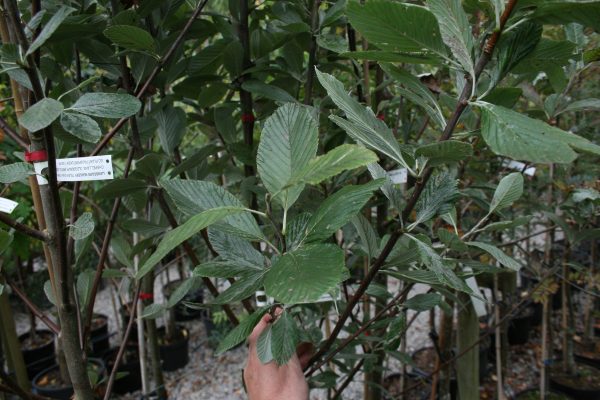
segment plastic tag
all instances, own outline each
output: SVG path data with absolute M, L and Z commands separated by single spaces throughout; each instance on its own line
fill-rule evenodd
M 11 214 L 18 205 L 18 203 L 12 200 L 0 197 L 0 212 Z

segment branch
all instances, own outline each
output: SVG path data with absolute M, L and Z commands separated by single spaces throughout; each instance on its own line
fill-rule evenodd
M 7 122 L 4 118 L 0 117 L 0 129 L 1 129 L 13 140 L 22 148 L 26 150 L 29 148 L 29 143 L 22 138 Z
M 402 235 L 402 230 L 393 232 L 381 253 L 370 269 L 352 298 L 347 305 L 343 313 L 328 339 L 324 343 L 319 350 L 311 359 L 305 369 L 313 364 L 328 351 L 335 341 L 349 316 L 384 263 L 396 243 Z M 518 0 L 510 0 L 506 7 L 501 19 L 500 26 L 489 39 L 480 58 L 477 63 L 475 69 L 475 78 L 478 79 L 489 60 L 502 31 L 517 1 Z M 470 97 L 474 83 L 471 79 L 467 79 L 457 105 L 445 128 L 439 141 L 446 141 L 450 138 L 462 114 L 468 105 L 468 100 Z M 402 213 L 402 222 L 407 221 L 419 198 L 427 182 L 430 178 L 433 172 L 433 168 L 427 168 L 424 172 L 422 177 L 417 181 L 412 194 L 405 207 Z
M 29 226 L 21 223 L 13 219 L 4 213 L 0 212 L 0 222 L 5 224 L 26 235 L 43 242 L 48 242 L 50 238 L 46 232 L 43 232 Z
M 130 314 L 128 323 L 115 360 L 114 365 L 107 383 L 104 400 L 110 399 L 110 397 L 118 369 L 120 363 L 124 354 L 136 315 L 137 309 L 137 305 L 141 288 L 141 282 L 138 282 L 132 307 Z
M 209 0 L 204 0 L 198 4 L 198 5 L 194 12 L 176 39 L 162 58 L 157 63 L 153 70 L 146 80 L 143 86 L 137 91 L 136 96 L 140 100 L 148 89 L 150 85 L 163 66 L 167 63 L 181 43 L 191 27 L 196 18 L 198 17 Z M 90 154 L 90 156 L 94 156 L 100 153 L 118 131 L 122 128 L 129 118 L 121 118 L 109 131 L 98 145 L 94 149 Z
M 30 300 L 15 284 L 11 282 L 7 282 L 11 288 L 14 293 L 21 299 L 28 309 L 46 325 L 53 333 L 57 335 L 60 333 L 60 329 L 56 323 L 51 320 Z
M 311 38 L 307 71 L 307 76 L 305 84 L 305 91 L 304 104 L 310 105 L 312 101 L 313 83 L 315 74 L 316 56 L 318 48 L 316 40 L 316 34 L 319 26 L 319 8 L 322 0 L 314 0 L 311 15 Z

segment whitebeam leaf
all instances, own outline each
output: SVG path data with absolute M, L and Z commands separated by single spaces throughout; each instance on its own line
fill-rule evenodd
M 69 235 L 75 240 L 80 240 L 85 238 L 91 234 L 94 230 L 95 226 L 92 213 L 88 212 L 85 212 L 76 220 L 74 224 L 70 226 Z
M 60 122 L 63 128 L 77 138 L 89 143 L 97 143 L 102 135 L 100 128 L 97 122 L 88 116 L 82 114 L 70 112 L 63 112 L 61 115 Z
M 523 178 L 522 174 L 518 172 L 514 172 L 502 178 L 497 187 L 490 205 L 489 214 L 502 209 L 508 207 L 521 197 L 523 190 Z
M 301 105 L 289 103 L 282 106 L 266 120 L 262 133 L 257 155 L 257 169 L 266 188 L 285 209 L 289 209 L 297 199 L 303 189 L 303 185 L 285 188 L 295 171 L 301 170 L 307 166 L 312 158 L 316 155 L 318 143 L 318 125 L 307 109 Z
M 73 111 L 92 116 L 104 118 L 123 118 L 131 116 L 138 112 L 141 106 L 141 102 L 135 97 L 131 95 L 122 93 L 87 93 L 83 95 L 70 107 L 67 110 Z
M 600 156 L 600 147 L 584 138 L 549 125 L 539 120 L 530 118 L 523 114 L 489 103 L 479 101 L 474 104 L 482 108 L 482 122 L 481 129 L 483 138 L 494 153 L 520 160 L 524 160 L 536 163 L 569 163 L 577 159 L 577 153 L 573 150 L 584 151 Z
M 333 121 L 342 128 L 356 141 L 374 150 L 382 152 L 406 168 L 410 168 L 401 152 L 400 147 L 391 130 L 385 123 L 377 118 L 371 109 L 364 107 L 349 95 L 344 88 L 342 83 L 333 76 L 316 70 L 317 76 L 322 86 L 324 87 L 334 103 L 345 113 L 347 120 L 334 115 L 329 116 Z
M 264 283 L 266 294 L 273 297 L 278 301 L 288 304 L 314 302 L 341 282 L 346 273 L 344 259 L 344 251 L 337 246 L 332 244 L 317 244 L 304 247 L 292 252 L 285 254 L 278 258 L 268 271 Z
M 47 127 L 60 116 L 64 108 L 63 103 L 51 98 L 45 98 L 28 108 L 24 114 L 19 119 L 20 125 L 31 132 L 36 132 Z
M 361 146 L 349 144 L 344 144 L 331 150 L 324 155 L 312 159 L 306 167 L 294 174 L 288 185 L 293 185 L 299 182 L 306 182 L 315 185 L 346 170 L 350 170 L 364 166 L 378 161 L 377 155 L 373 152 Z
M 27 56 L 32 54 L 44 44 L 52 35 L 56 30 L 68 16 L 76 10 L 73 8 L 65 6 L 62 6 L 50 19 L 43 28 L 29 48 L 26 54 Z
M 217 348 L 216 354 L 219 355 L 243 342 L 247 338 L 266 312 L 268 311 L 270 307 L 264 307 L 257 310 L 252 314 L 240 321 L 240 323 L 232 330 L 227 335 L 221 342 Z
M 496 246 L 486 243 L 473 241 L 471 242 L 467 242 L 466 244 L 473 247 L 476 247 L 488 253 L 498 261 L 499 263 L 508 268 L 515 271 L 520 271 L 521 266 L 516 260 L 506 254 Z

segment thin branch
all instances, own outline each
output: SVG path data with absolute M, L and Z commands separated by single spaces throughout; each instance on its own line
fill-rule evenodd
M 557 228 L 557 226 L 555 225 L 548 228 L 531 234 L 509 242 L 498 245 L 498 247 L 506 247 L 514 245 L 531 238 L 542 234 L 548 232 Z
M 60 329 L 58 325 L 53 321 L 46 316 L 14 283 L 8 281 L 8 283 L 14 293 L 21 299 L 28 309 L 48 327 L 53 333 L 57 335 L 60 333 Z
M 26 150 L 29 148 L 29 143 L 18 134 L 7 122 L 4 118 L 0 117 L 0 129 L 1 129 L 13 140 L 22 148 Z
M 136 96 L 139 100 L 143 97 L 152 82 L 156 76 L 172 56 L 175 51 L 179 46 L 190 29 L 193 23 L 197 18 L 209 0 L 204 0 L 198 4 L 198 5 L 194 12 L 176 39 L 162 58 L 157 63 L 155 67 L 146 80 L 142 87 L 137 91 Z M 130 118 L 122 118 L 114 125 L 98 144 L 90 154 L 90 156 L 94 156 L 100 153 L 113 137 L 125 124 Z
M 313 0 L 313 5 L 311 13 L 311 38 L 307 71 L 304 94 L 305 94 L 304 100 L 304 104 L 310 105 L 312 101 L 313 85 L 315 73 L 316 57 L 318 46 L 316 40 L 316 36 L 318 32 L 319 24 L 319 8 L 322 0 Z
M 0 212 L 0 222 L 1 222 L 28 236 L 43 242 L 48 242 L 50 239 L 47 233 L 38 230 L 27 225 L 21 223 L 13 219 L 4 213 Z
M 132 309 L 130 312 L 129 320 L 115 360 L 113 368 L 111 372 L 108 380 L 104 397 L 104 400 L 108 400 L 110 397 L 118 369 L 120 363 L 123 357 L 125 350 L 132 328 L 134 322 L 136 317 L 137 305 L 139 298 L 141 287 L 141 282 L 138 281 L 133 302 Z

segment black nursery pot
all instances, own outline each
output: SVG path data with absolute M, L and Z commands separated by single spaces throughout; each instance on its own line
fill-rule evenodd
M 533 324 L 533 318 L 534 314 L 533 309 L 526 308 L 523 314 L 513 317 L 510 321 L 507 334 L 508 340 L 509 345 L 521 345 L 527 343 L 529 339 L 529 334 L 532 328 Z
M 107 315 L 98 314 L 94 314 L 92 324 L 92 328 L 90 332 L 90 340 L 92 347 L 92 356 L 96 357 L 100 357 L 108 351 L 110 346 L 109 342 L 108 319 Z
M 119 394 L 124 394 L 137 391 L 137 390 L 141 389 L 142 384 L 139 358 L 136 352 L 132 351 L 126 362 L 122 359 L 117 370 L 118 373 L 126 373 L 126 375 L 120 378 L 118 378 L 114 381 L 113 392 Z M 108 350 L 103 357 L 105 363 L 108 371 L 112 371 L 117 354 L 119 349 L 115 347 Z
M 596 400 L 600 399 L 600 386 L 596 387 L 587 387 L 582 384 L 574 382 L 567 382 L 563 379 L 560 378 L 560 374 L 555 374 L 551 373 L 549 379 L 550 389 L 566 394 L 577 400 Z M 595 376 L 600 376 L 600 370 L 587 365 L 588 373 L 592 374 Z M 580 366 L 582 364 L 576 364 Z
M 192 290 L 185 295 L 181 302 L 177 303 L 174 307 L 175 320 L 178 322 L 183 322 L 201 318 L 203 315 L 203 310 L 190 308 L 183 304 L 183 302 L 199 303 L 203 303 L 203 294 L 202 289 L 200 286 L 199 288 Z M 168 298 L 182 282 L 180 279 L 169 283 L 163 287 L 163 292 Z
M 158 335 L 162 344 L 159 346 L 162 363 L 162 369 L 167 372 L 174 371 L 187 365 L 189 361 L 189 334 L 188 330 L 181 326 L 176 327 L 180 333 L 179 337 L 169 343 L 165 343 L 165 327 L 158 328 Z
M 55 365 L 42 371 L 33 378 L 32 383 L 32 389 L 33 393 L 45 397 L 52 399 L 65 400 L 70 400 L 74 392 L 72 386 L 62 384 L 58 386 L 43 385 L 40 383 L 45 377 L 53 375 L 56 376 L 60 376 L 59 366 Z M 100 359 L 90 358 L 88 362 L 95 364 L 98 370 L 98 375 L 102 376 L 105 372 L 104 362 Z
M 36 330 L 36 336 L 47 338 L 38 347 L 27 349 L 23 348 L 23 342 L 29 338 L 30 332 L 25 333 L 19 336 L 19 340 L 21 344 L 22 352 L 29 379 L 33 379 L 40 372 L 54 365 L 55 365 L 55 351 L 54 334 L 48 330 Z

